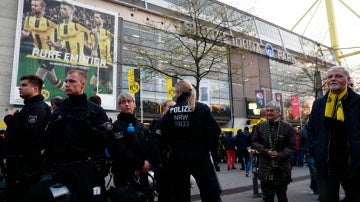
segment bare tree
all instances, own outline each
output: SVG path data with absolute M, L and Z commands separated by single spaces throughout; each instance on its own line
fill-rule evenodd
M 251 18 L 238 10 L 235 10 L 215 1 L 203 0 L 192 0 L 186 1 L 178 0 L 174 0 L 170 11 L 162 15 L 161 19 L 149 20 L 147 29 L 149 33 L 148 37 L 140 37 L 135 44 L 132 40 L 124 40 L 130 55 L 124 56 L 123 64 L 136 66 L 147 72 L 147 75 L 157 76 L 160 74 L 175 78 L 187 78 L 191 77 L 195 80 L 194 87 L 198 93 L 200 82 L 204 77 L 209 78 L 227 80 L 229 68 L 229 56 L 230 47 L 236 37 L 240 36 L 244 38 L 248 37 L 252 34 L 248 30 L 252 30 L 253 22 Z M 237 70 L 245 67 L 231 67 L 235 73 L 240 71 Z M 146 46 L 150 44 L 152 47 Z
M 331 64 L 327 62 L 332 60 L 331 54 L 325 54 L 325 52 L 329 52 L 329 50 L 317 43 L 308 42 L 307 47 L 312 49 L 307 51 L 309 55 L 303 60 L 299 60 L 297 64 L 290 69 L 285 63 L 283 69 L 280 73 L 276 74 L 272 74 L 272 80 L 274 84 L 280 84 L 276 89 L 282 90 L 288 92 L 304 96 L 312 96 L 315 98 L 322 96 L 325 89 L 325 73 Z

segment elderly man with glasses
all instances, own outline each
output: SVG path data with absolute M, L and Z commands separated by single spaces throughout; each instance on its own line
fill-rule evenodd
M 339 189 L 341 184 L 345 191 L 346 201 L 360 201 L 360 192 L 357 190 L 360 185 L 360 105 L 360 96 L 352 90 L 349 86 L 351 79 L 349 72 L 345 67 L 339 66 L 334 66 L 326 72 L 328 90 L 326 94 L 314 101 L 308 125 L 309 132 L 310 150 L 315 160 L 317 172 L 317 177 L 319 192 L 319 200 L 322 202 L 339 202 Z

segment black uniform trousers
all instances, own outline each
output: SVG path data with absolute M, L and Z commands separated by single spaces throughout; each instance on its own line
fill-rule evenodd
M 173 149 L 172 154 L 169 161 L 169 173 L 171 177 L 172 199 L 173 202 L 190 202 L 190 175 L 192 175 L 195 179 L 199 189 L 202 202 L 220 202 L 221 200 L 220 195 L 221 189 L 212 161 L 211 161 L 209 152 L 203 151 L 183 149 Z
M 85 163 L 78 163 L 67 165 L 61 165 L 56 167 L 55 172 L 56 180 L 60 181 L 69 188 L 71 192 L 75 194 L 74 199 L 75 202 L 86 201 L 104 201 L 105 195 L 105 186 L 104 179 L 99 173 L 94 163 L 89 162 Z M 102 188 L 101 189 L 100 195 L 94 195 L 94 188 L 98 187 Z
M 159 194 L 158 198 L 158 202 L 170 202 L 171 200 L 171 182 L 172 180 L 170 174 L 169 176 L 169 172 L 168 168 L 161 168 L 156 171 L 154 176 L 155 178 L 157 190 L 156 190 Z
M 37 158 L 31 158 L 26 161 L 21 157 L 7 157 L 7 177 L 6 181 L 7 185 L 6 196 L 8 202 L 22 201 L 24 196 L 24 195 L 31 186 L 39 181 L 40 177 L 40 169 L 39 165 L 41 165 L 41 157 Z
M 69 190 L 71 194 L 69 197 L 69 201 L 74 202 L 106 202 L 107 200 L 104 179 L 98 172 L 95 165 L 90 162 L 76 162 L 78 163 L 61 164 L 54 166 L 54 177 L 50 180 L 43 181 L 32 187 L 26 195 L 26 201 L 53 201 L 48 199 L 53 197 L 49 187 L 59 183 L 66 186 Z M 96 187 L 100 187 L 100 193 L 98 192 L 94 193 Z

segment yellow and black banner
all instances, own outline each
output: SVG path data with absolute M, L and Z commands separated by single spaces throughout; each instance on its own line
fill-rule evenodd
M 135 98 L 136 106 L 140 106 L 141 89 L 140 82 L 140 69 L 130 69 L 127 71 L 128 75 L 128 83 L 129 93 L 133 94 Z
M 174 87 L 177 81 L 177 79 L 172 77 L 167 76 L 166 79 L 167 95 L 167 99 L 170 100 L 175 100 L 175 98 L 174 98 L 176 94 L 175 93 L 175 87 Z

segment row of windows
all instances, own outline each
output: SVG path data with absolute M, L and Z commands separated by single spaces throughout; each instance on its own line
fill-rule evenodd
M 241 33 L 245 30 L 246 33 L 259 39 L 261 43 L 269 42 L 275 45 L 282 47 L 284 51 L 292 50 L 304 55 L 304 57 L 310 56 L 316 58 L 322 61 L 333 63 L 335 60 L 329 48 L 305 38 L 258 18 L 243 14 L 242 12 L 234 8 L 226 7 L 222 5 L 217 5 L 222 7 L 228 14 L 229 22 L 233 14 L 237 13 L 244 16 L 244 23 L 239 26 L 230 22 L 227 24 L 232 31 Z M 297 119 L 291 117 L 292 108 L 290 102 L 293 95 L 301 95 L 301 100 L 305 100 L 308 94 L 311 98 L 313 90 L 313 75 L 300 67 L 301 64 L 295 64 L 291 66 L 271 60 L 271 86 L 273 93 L 282 93 L 285 110 L 286 119 L 290 120 Z M 127 35 L 129 38 L 128 43 L 132 43 L 136 46 L 140 45 L 147 48 L 153 52 L 153 56 L 164 55 L 170 51 L 173 45 L 173 39 L 170 34 L 166 34 L 161 31 L 127 22 L 125 24 L 129 29 Z M 226 60 L 223 65 L 218 65 L 219 71 L 215 74 L 210 75 L 206 78 L 210 80 L 211 104 L 229 105 L 229 87 L 227 83 L 228 79 Z M 189 55 L 179 55 L 178 61 L 170 61 L 170 58 L 165 57 L 157 59 L 158 65 L 167 70 L 176 71 L 172 65 L 175 64 L 184 66 L 192 64 L 186 62 L 192 60 L 188 59 Z M 149 93 L 151 88 L 155 89 L 154 95 L 157 96 L 156 92 L 164 92 L 164 87 L 165 79 L 156 78 L 159 81 L 149 80 L 149 84 L 142 84 L 149 86 Z M 136 58 L 136 52 L 131 47 L 127 53 L 129 58 Z M 163 0 L 175 4 L 182 5 L 179 0 Z M 217 7 L 208 7 L 203 13 L 206 14 Z M 164 93 L 158 97 L 165 97 L 167 93 Z M 190 38 L 188 43 L 192 43 Z M 307 111 L 302 108 L 302 112 Z M 138 55 L 138 59 L 142 58 Z
M 172 35 L 150 27 L 128 22 L 124 22 L 124 27 L 125 45 L 130 47 L 125 48 L 124 57 L 130 60 L 137 60 L 136 63 L 150 63 L 166 71 L 177 71 L 176 66 L 186 69 L 187 65 L 190 71 L 193 61 L 189 55 L 184 54 L 178 55 L 177 60 L 169 56 L 169 52 L 174 55 L 173 48 L 182 49 L 181 45 L 175 43 L 176 41 Z M 325 47 L 320 46 L 312 41 L 300 37 L 290 32 L 259 19 L 249 17 L 249 33 L 256 33 L 255 36 L 261 39 L 295 51 L 316 57 L 320 55 L 323 60 L 333 61 L 331 55 L 321 52 Z M 288 102 L 291 96 L 295 94 L 307 95 L 308 93 L 313 91 L 312 84 L 311 75 L 304 76 L 302 71 L 296 68 L 289 68 L 288 64 L 279 63 L 275 62 L 276 65 L 272 65 L 271 74 L 272 86 L 273 92 L 283 92 L 285 101 Z M 207 76 L 206 79 L 210 79 L 210 105 L 223 106 L 226 108 L 230 106 L 227 67 L 226 61 L 224 61 L 217 66 L 218 70 Z M 159 75 L 150 71 L 143 71 L 141 77 L 146 78 L 143 82 L 143 87 L 149 94 L 148 99 L 163 100 L 167 98 L 166 87 L 166 78 L 159 78 Z M 138 47 L 141 47 L 142 51 L 146 50 L 148 53 L 152 53 L 150 58 L 144 58 L 139 52 Z M 188 44 L 195 42 L 188 39 L 183 41 Z
M 337 62 L 330 47 L 324 46 L 314 41 L 305 38 L 299 35 L 284 29 L 280 27 L 261 19 L 252 16 L 244 13 L 244 12 L 237 9 L 219 4 L 213 4 L 209 3 L 212 4 L 205 9 L 204 13 L 209 13 L 210 17 L 216 15 L 216 9 L 226 10 L 229 21 L 228 25 L 233 31 L 242 33 L 246 33 L 251 36 L 253 36 L 261 40 L 272 43 L 281 47 L 285 50 L 290 50 L 295 51 L 299 53 L 303 53 L 305 57 L 310 56 L 315 58 L 316 57 L 321 60 L 330 63 Z M 184 1 L 174 0 L 165 0 L 165 1 L 182 6 L 186 5 L 186 3 L 181 3 Z M 234 18 L 241 19 L 244 21 L 240 23 L 231 23 Z M 205 4 L 201 1 L 197 1 L 201 5 Z
M 272 85 L 272 96 L 273 100 L 278 100 L 281 98 L 282 113 L 283 117 L 286 121 L 300 123 L 301 125 L 305 124 L 309 116 L 311 108 L 312 103 L 315 94 L 313 88 L 314 84 L 313 82 L 314 78 L 311 72 L 296 66 L 292 66 L 289 69 L 289 65 L 270 60 L 270 66 Z M 276 95 L 281 94 L 280 98 Z
M 157 113 L 159 108 L 163 101 L 169 99 L 169 95 L 166 76 L 152 70 L 155 68 L 167 72 L 178 72 L 182 71 L 183 75 L 190 74 L 194 67 L 190 65 L 194 63 L 191 57 L 184 52 L 171 52 L 175 46 L 178 50 L 181 46 L 172 34 L 168 34 L 160 30 L 157 30 L 147 26 L 135 24 L 135 23 L 124 21 L 123 37 L 123 59 L 122 80 L 122 87 L 125 89 L 129 88 L 128 69 L 141 69 L 140 74 L 140 80 L 143 108 L 143 113 Z M 216 64 L 214 69 L 203 79 L 199 87 L 207 91 L 200 92 L 200 101 L 202 100 L 201 97 L 208 93 L 208 98 L 202 101 L 206 103 L 213 109 L 213 113 L 217 116 L 221 116 L 230 117 L 230 106 L 229 89 L 227 69 L 227 60 L 223 61 L 219 59 Z M 206 67 L 207 63 L 213 62 L 210 58 L 203 60 L 202 68 L 207 71 Z M 182 79 L 186 79 L 195 84 L 195 80 L 191 77 L 182 77 Z M 184 40 L 186 43 L 191 44 L 191 39 Z

